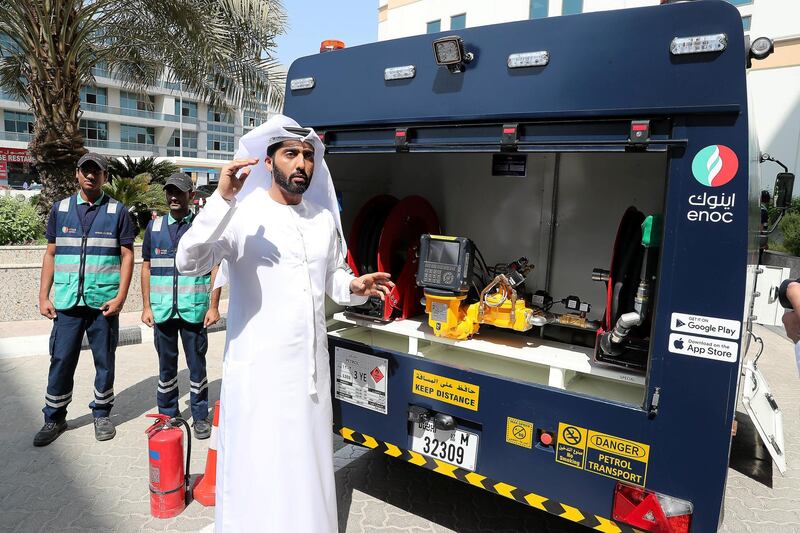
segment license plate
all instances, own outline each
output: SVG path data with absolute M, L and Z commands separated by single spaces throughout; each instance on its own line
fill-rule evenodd
M 457 428 L 453 430 L 435 429 L 432 422 L 414 424 L 412 434 L 412 450 L 422 454 L 460 467 L 471 471 L 475 470 L 479 438 L 477 434 L 465 431 Z

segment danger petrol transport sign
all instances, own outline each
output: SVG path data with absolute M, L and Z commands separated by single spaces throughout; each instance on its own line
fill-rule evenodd
M 556 461 L 562 464 L 641 486 L 645 486 L 650 450 L 649 445 L 598 432 L 570 424 L 560 423 L 556 451 Z

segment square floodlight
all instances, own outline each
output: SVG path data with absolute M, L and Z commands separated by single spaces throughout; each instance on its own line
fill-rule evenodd
M 464 63 L 465 55 L 463 41 L 459 36 L 448 36 L 434 41 L 433 45 L 436 63 L 441 66 L 455 65 Z

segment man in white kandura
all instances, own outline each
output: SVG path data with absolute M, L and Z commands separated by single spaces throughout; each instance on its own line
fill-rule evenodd
M 203 274 L 224 259 L 219 277 L 229 277 L 230 288 L 219 429 L 215 527 L 217 532 L 333 533 L 337 530 L 336 501 L 332 455 L 332 412 L 325 312 L 325 293 L 341 305 L 363 304 L 370 295 L 384 297 L 393 286 L 388 273 L 375 273 L 355 278 L 346 266 L 338 204 L 328 168 L 323 159 L 324 147 L 313 130 L 303 128 L 287 117 L 277 116 L 241 138 L 235 161 L 222 168 L 218 188 L 180 241 L 176 261 L 180 273 L 187 275 Z

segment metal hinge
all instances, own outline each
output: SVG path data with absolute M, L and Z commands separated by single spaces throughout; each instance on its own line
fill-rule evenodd
M 777 453 L 782 457 L 783 453 L 781 449 L 778 445 L 774 435 L 770 435 L 769 438 L 770 442 Z

